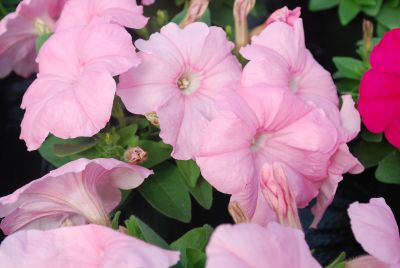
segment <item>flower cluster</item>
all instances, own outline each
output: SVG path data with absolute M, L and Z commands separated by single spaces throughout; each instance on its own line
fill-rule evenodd
M 172 146 L 171 156 L 177 160 L 193 160 L 198 166 L 204 179 L 220 192 L 231 195 L 229 209 L 237 225 L 222 225 L 215 230 L 206 249 L 208 267 L 321 267 L 312 256 L 304 238 L 298 212 L 315 199 L 313 228 L 315 228 L 332 201 L 339 183 L 347 172 L 357 174 L 363 171 L 363 166 L 351 153 L 347 144 L 358 135 L 362 122 L 351 95 L 343 95 L 340 102 L 332 77 L 313 57 L 306 47 L 303 26 L 299 8 L 292 11 L 285 7 L 277 11 L 257 30 L 249 34 L 245 20 L 255 1 L 235 1 L 235 15 L 237 26 L 237 58 L 232 51 L 235 47 L 222 28 L 195 21 L 202 17 L 210 1 L 191 1 L 187 13 L 180 24 L 169 22 L 146 40 L 140 39 L 133 44 L 131 35 L 125 28 L 142 29 L 149 19 L 143 16 L 143 7 L 130 0 L 67 0 L 63 1 L 23 0 L 14 14 L 9 15 L 0 23 L 0 63 L 0 78 L 13 70 L 25 77 L 36 70 L 34 42 L 37 36 L 52 33 L 37 54 L 38 74 L 24 96 L 22 104 L 25 114 L 21 127 L 21 136 L 30 151 L 39 149 L 49 134 L 64 139 L 94 136 L 112 123 L 110 119 L 115 101 L 121 101 L 130 113 L 143 116 L 151 122 L 149 129 L 156 128 L 162 141 Z M 168 267 L 179 262 L 179 252 L 162 249 L 126 235 L 123 227 L 118 232 L 111 229 L 110 215 L 122 200 L 120 190 L 130 190 L 138 187 L 154 172 L 145 168 L 154 155 L 139 146 L 135 139 L 119 158 L 80 159 L 72 161 L 0 199 L 1 230 L 9 236 L 0 246 L 0 262 L 8 267 L 64 267 L 67 261 L 69 266 L 106 267 Z M 353 231 L 357 239 L 369 254 L 348 262 L 349 267 L 361 267 L 368 262 L 395 266 L 400 264 L 398 251 L 400 240 L 393 214 L 382 199 L 372 199 L 368 205 L 354 204 L 348 209 Z M 379 117 L 372 119 L 371 128 L 378 131 L 387 130 L 388 139 L 396 145 L 396 140 L 391 138 L 397 121 L 385 122 L 385 126 L 376 126 Z M 366 84 L 376 73 L 387 70 L 377 57 L 373 62 L 373 68 L 365 78 Z M 390 246 L 377 249 L 373 245 L 384 235 Z M 377 48 L 378 53 L 391 45 L 389 36 L 388 41 Z M 360 97 L 361 108 L 371 99 Z M 243 69 L 238 58 L 248 60 Z M 154 1 L 143 1 L 142 5 L 151 5 Z M 360 109 L 365 113 L 370 113 L 369 107 Z M 283 251 L 290 252 L 290 257 L 283 255 Z M 106 133 L 107 142 L 113 139 Z

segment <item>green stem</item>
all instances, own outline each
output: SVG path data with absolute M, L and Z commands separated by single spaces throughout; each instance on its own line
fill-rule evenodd
M 126 121 L 124 113 L 123 105 L 121 100 L 119 97 L 115 97 L 113 105 L 112 114 L 113 117 L 117 119 L 119 124 L 121 127 L 125 127 L 126 125 Z

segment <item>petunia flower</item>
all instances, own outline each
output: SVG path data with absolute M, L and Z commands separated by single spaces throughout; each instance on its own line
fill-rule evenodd
M 40 72 L 37 78 L 28 89 L 23 99 L 22 108 L 26 110 L 21 126 L 21 139 L 24 139 L 29 150 L 36 150 L 50 133 L 58 137 L 66 139 L 81 136 L 92 136 L 104 127 L 109 120 L 116 88 L 116 84 L 113 77 L 139 64 L 130 35 L 120 26 L 105 23 L 101 23 L 59 32 L 53 35 L 44 45 L 41 49 L 38 58 Z
M 31 230 L 21 231 L 6 238 L 2 243 L 0 247 L 0 262 L 3 267 L 12 268 L 46 268 L 55 267 L 62 268 L 75 267 L 96 268 L 100 267 L 105 268 L 121 267 L 132 268 L 146 267 L 151 268 L 167 268 L 177 263 L 179 259 L 179 252 L 162 249 L 140 240 L 118 232 L 106 227 L 95 225 L 85 225 L 87 226 L 65 227 L 53 230 Z
M 22 0 L 18 6 L 15 12 L 9 14 L 1 20 L 0 25 L 0 78 L 3 78 L 13 71 L 19 75 L 26 78 L 37 72 L 38 67 L 35 61 L 36 55 L 35 44 L 36 40 L 39 35 L 53 32 L 55 27 L 56 22 L 62 10 L 66 0 Z
M 343 179 L 343 174 L 348 172 L 353 173 L 361 173 L 364 169 L 359 162 L 350 152 L 346 144 L 357 136 L 360 130 L 361 121 L 359 113 L 354 107 L 354 102 L 350 95 L 343 96 L 342 108 L 339 112 L 337 92 L 336 88 L 329 72 L 317 63 L 305 46 L 303 27 L 299 8 L 291 11 L 284 7 L 272 15 L 265 30 L 258 36 L 253 37 L 251 45 L 241 49 L 241 53 L 250 61 L 243 70 L 242 83 L 246 86 L 261 85 L 267 90 L 271 88 L 279 88 L 290 91 L 303 100 L 311 102 L 325 112 L 331 121 L 336 127 L 339 134 L 337 151 L 332 157 L 328 175 L 321 186 L 316 205 L 312 210 L 315 217 L 311 227 L 316 227 L 326 209 L 332 201 L 339 182 Z
M 384 132 L 387 139 L 395 147 L 400 148 L 400 85 L 400 69 L 399 65 L 400 57 L 400 29 L 395 29 L 386 33 L 378 45 L 375 46 L 371 54 L 370 61 L 372 68 L 365 73 L 361 81 L 358 107 L 363 121 L 365 125 L 371 132 L 376 133 Z
M 221 28 L 215 27 L 208 27 L 205 23 L 197 22 L 189 25 L 181 30 L 176 24 L 170 23 L 163 27 L 160 32 L 152 35 L 148 41 L 142 40 L 136 41 L 135 46 L 141 51 L 139 55 L 142 62 L 139 66 L 131 69 L 126 73 L 121 75 L 117 93 L 120 97 L 129 111 L 136 114 L 146 114 L 152 112 L 157 112 L 161 131 L 160 135 L 164 142 L 173 145 L 172 157 L 179 159 L 189 159 L 194 157 L 198 152 L 203 134 L 210 121 L 216 115 L 215 100 L 223 91 L 235 89 L 239 82 L 241 70 L 240 64 L 231 53 L 234 44 L 228 42 L 225 32 Z
M 311 254 L 307 244 L 301 231 L 285 227 L 276 223 L 272 222 L 265 228 L 255 224 L 221 225 L 214 232 L 206 249 L 207 259 L 206 268 L 228 267 L 255 268 L 273 267 L 286 268 L 310 268 L 321 267 Z
M 249 218 L 258 223 L 265 224 L 271 219 L 271 209 L 261 192 L 260 185 L 261 168 L 266 164 L 280 163 L 287 177 L 288 184 L 298 207 L 304 207 L 318 194 L 318 190 L 323 180 L 327 176 L 330 160 L 338 145 L 338 132 L 323 111 L 302 101 L 291 92 L 279 89 L 268 89 L 256 86 L 249 88 L 239 89 L 239 95 L 224 96 L 220 103 L 220 113 L 210 124 L 205 134 L 200 153 L 196 159 L 203 176 L 218 190 L 224 193 L 232 194 L 232 201 L 238 202 Z
M 98 159 L 94 160 L 80 159 L 69 163 L 26 185 L 7 196 L 0 198 L 0 217 L 4 217 L 0 225 L 5 234 L 10 234 L 22 229 L 50 229 L 68 225 L 78 225 L 90 223 L 109 225 L 108 214 L 119 204 L 121 197 L 120 189 L 132 189 L 138 187 L 152 172 L 142 167 L 129 164 L 112 159 Z
M 60 17 L 57 27 L 57 31 L 63 30 L 77 26 L 84 26 L 92 22 L 95 22 L 99 20 L 115 23 L 127 27 L 137 29 L 141 29 L 147 24 L 148 18 L 144 17 L 143 12 L 143 7 L 136 4 L 136 0 L 69 0 L 64 9 Z
M 348 210 L 348 214 L 350 218 L 352 230 L 356 239 L 361 245 L 365 251 L 372 256 L 364 256 L 350 261 L 348 266 L 353 268 L 370 267 L 394 268 L 400 267 L 400 239 L 399 230 L 393 213 L 383 198 L 372 198 L 368 204 L 361 204 L 357 202 L 351 204 Z M 372 266 L 365 266 L 367 262 Z

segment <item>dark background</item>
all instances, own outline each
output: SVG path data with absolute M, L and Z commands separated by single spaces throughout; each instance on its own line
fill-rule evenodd
M 314 255 L 321 263 L 325 264 L 332 260 L 342 251 L 346 251 L 347 255 L 351 257 L 356 256 L 362 252 L 361 248 L 355 241 L 352 235 L 347 215 L 347 206 L 354 201 L 366 202 L 372 197 L 383 196 L 396 215 L 399 223 L 400 210 L 399 185 L 387 185 L 377 182 L 374 177 L 373 170 L 368 170 L 362 174 L 355 176 L 347 175 L 339 187 L 336 198 L 323 219 L 318 230 L 306 230 L 306 237 L 311 248 L 315 249 Z M 24 92 L 34 78 L 26 80 L 12 75 L 0 81 L 1 133 L 0 145 L 1 161 L 0 196 L 7 195 L 23 185 L 45 174 L 51 168 L 46 162 L 42 160 L 38 152 L 27 152 L 24 142 L 19 140 L 20 124 L 24 112 L 19 108 Z M 332 56 L 355 56 L 355 43 L 362 38 L 361 26 L 363 17 L 359 16 L 346 27 L 340 25 L 336 9 L 315 13 L 309 12 L 306 5 L 308 1 L 297 1 L 267 0 L 266 4 L 269 12 L 286 4 L 292 9 L 301 3 L 307 45 L 316 59 L 327 69 L 332 73 L 335 71 L 332 61 Z M 208 223 L 214 226 L 231 220 L 226 211 L 228 197 L 215 192 L 213 206 L 210 211 L 206 211 L 193 202 L 192 224 L 183 224 L 165 217 L 154 211 L 138 194 L 134 194 L 128 201 L 123 210 L 123 217 L 134 213 L 145 221 L 169 242 L 173 241 L 187 230 Z M 301 213 L 303 223 L 306 227 L 311 221 L 310 209 L 303 209 Z M 255 21 L 250 22 L 255 26 L 263 21 Z

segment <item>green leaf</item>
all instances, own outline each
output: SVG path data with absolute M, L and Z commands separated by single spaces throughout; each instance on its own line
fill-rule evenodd
M 394 7 L 394 8 L 399 6 L 400 2 L 400 0 L 389 0 L 385 1 L 387 2 L 389 6 Z
M 147 168 L 151 168 L 171 158 L 171 154 L 172 150 L 171 146 L 163 143 L 161 142 L 162 141 L 158 142 L 147 140 L 143 140 L 139 141 L 139 147 L 140 147 L 147 152 L 147 156 L 148 156 L 147 160 L 142 163 L 142 167 L 143 166 Z
M 311 11 L 319 11 L 329 9 L 334 7 L 338 5 L 339 4 L 339 0 L 310 0 L 309 4 L 308 6 Z
M 375 143 L 380 143 L 383 139 L 383 134 L 381 133 L 377 133 L 379 134 L 369 132 L 367 129 L 363 128 L 361 132 L 361 135 L 362 139 L 368 142 Z
M 155 174 L 149 178 L 139 187 L 139 191 L 149 204 L 158 211 L 163 214 L 174 219 L 187 223 L 191 221 L 191 202 L 189 192 L 177 167 L 167 162 L 166 162 L 156 168 Z
M 377 4 L 377 0 L 354 0 L 354 2 L 362 6 L 375 6 Z
M 54 147 L 54 154 L 59 157 L 64 157 L 69 156 L 83 152 L 88 150 L 94 147 L 99 141 L 99 139 L 93 138 L 75 138 L 77 139 L 72 139 L 68 140 L 68 143 L 58 144 L 54 144 L 53 149 Z
M 351 0 L 340 0 L 339 3 L 339 11 L 338 9 L 339 14 L 339 18 L 342 25 L 346 25 L 358 15 L 361 10 L 361 6 Z
M 53 33 L 46 33 L 48 34 L 43 34 L 37 37 L 35 45 L 36 48 L 36 52 L 39 52 L 40 49 L 47 40 L 51 37 Z
M 176 163 L 179 170 L 185 180 L 186 183 L 191 187 L 195 187 L 198 179 L 200 176 L 200 170 L 195 161 L 191 160 L 184 160 L 186 161 L 180 160 L 176 160 Z
M 39 150 L 39 152 L 44 159 L 45 159 L 55 167 L 59 167 L 69 162 L 77 159 L 82 158 L 94 159 L 99 157 L 99 152 L 94 148 L 90 149 L 86 151 L 68 156 L 62 157 L 57 156 L 54 151 L 54 146 L 62 144 L 70 144 L 72 140 L 66 140 L 58 138 L 54 136 L 49 136 L 44 142 Z
M 325 267 L 328 268 L 345 268 L 346 254 L 345 252 L 342 252 L 334 261 L 327 266 Z
M 358 93 L 360 82 L 360 81 L 352 79 L 343 79 L 336 81 L 336 86 L 341 94 Z
M 335 57 L 334 56 L 333 61 L 339 72 L 346 78 L 358 80 L 360 80 L 362 76 L 367 69 L 363 62 L 354 58 L 348 57 Z
M 373 17 L 377 16 L 382 6 L 383 2 L 383 0 L 377 0 L 377 3 L 375 5 L 369 6 L 364 6 L 362 7 L 362 11 L 366 14 Z
M 174 250 L 178 250 L 183 251 L 187 248 L 198 249 L 196 250 L 204 251 L 205 247 L 207 244 L 210 236 L 213 230 L 213 228 L 207 224 L 202 227 L 199 227 L 191 230 L 172 243 L 170 244 L 170 248 Z
M 135 230 L 136 233 L 140 233 L 140 236 L 142 240 L 165 249 L 169 249 L 169 246 L 167 242 L 163 239 L 150 227 L 138 218 L 137 217 L 132 215 L 129 219 L 125 221 L 125 225 L 127 226 L 128 232 L 130 228 L 134 230 Z
M 185 268 L 204 268 L 205 266 L 206 258 L 206 254 L 203 252 L 197 249 L 190 248 L 186 248 L 181 254 L 181 262 Z
M 212 205 L 213 199 L 213 189 L 211 185 L 203 178 L 201 177 L 198 181 L 195 187 L 189 187 L 189 190 L 192 195 L 195 199 L 202 207 L 206 209 L 210 209 Z
M 382 24 L 388 28 L 391 29 L 400 27 L 400 21 L 399 17 L 400 11 L 400 6 L 398 7 L 394 7 L 389 3 L 385 3 L 376 18 L 378 22 Z
M 133 147 L 137 146 L 139 142 L 139 138 L 136 134 L 136 133 L 138 129 L 138 125 L 136 124 L 132 124 L 125 127 L 118 129 L 117 132 L 119 134 L 120 138 L 118 142 L 119 144 L 120 145 L 124 147 Z
M 400 184 L 400 152 L 397 150 L 388 155 L 381 161 L 380 161 L 377 169 L 375 173 L 376 178 L 380 181 L 386 183 L 396 184 Z
M 119 226 L 119 220 L 121 213 L 121 211 L 117 211 L 114 215 L 112 219 L 112 222 L 111 223 L 112 229 L 117 230 L 118 230 Z
M 362 141 L 356 145 L 354 149 L 354 153 L 358 160 L 363 164 L 365 168 L 369 168 L 378 165 L 379 161 L 380 161 L 394 150 L 394 148 L 384 140 L 382 143 L 371 143 L 363 141 Z

